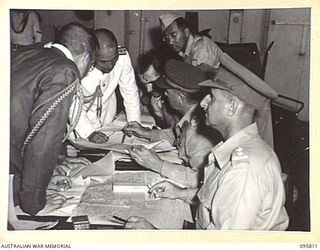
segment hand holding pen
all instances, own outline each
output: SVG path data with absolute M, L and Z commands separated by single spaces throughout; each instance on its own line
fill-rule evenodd
M 144 127 L 139 123 L 135 121 L 130 121 L 132 122 L 128 122 L 123 129 L 124 133 L 128 136 L 130 137 L 133 135 L 139 138 L 151 139 L 151 129 Z
M 151 187 L 150 187 L 148 192 L 156 198 L 163 198 L 176 199 L 180 199 L 185 200 L 186 197 L 188 197 L 188 192 L 187 188 L 183 188 L 176 185 L 169 181 L 163 181 L 158 183 L 157 183 Z
M 69 176 L 65 175 L 55 175 L 53 176 L 52 176 L 47 188 L 48 190 L 52 190 L 60 192 L 62 192 L 72 187 L 72 182 Z

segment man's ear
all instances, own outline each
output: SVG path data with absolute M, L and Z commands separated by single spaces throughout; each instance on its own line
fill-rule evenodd
M 179 103 L 183 103 L 184 97 L 185 97 L 183 93 L 179 91 L 178 93 L 177 91 L 177 96 Z
M 87 60 L 89 58 L 86 58 L 90 55 L 87 53 L 83 53 L 75 56 L 73 54 L 73 58 L 77 65 L 83 66 Z
M 235 98 L 232 98 L 229 103 L 227 107 L 227 116 L 229 117 L 233 116 L 238 108 L 239 103 L 237 101 Z
M 81 57 L 81 62 L 83 67 L 85 67 L 89 64 L 91 64 L 91 59 L 89 53 L 83 53 Z
M 185 28 L 184 29 L 184 33 L 186 37 L 190 37 L 189 36 L 191 33 L 189 28 L 187 27 Z

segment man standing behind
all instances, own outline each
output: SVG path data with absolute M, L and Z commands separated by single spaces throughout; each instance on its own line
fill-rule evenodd
M 184 18 L 179 16 L 175 14 L 166 14 L 159 17 L 160 23 L 161 28 L 164 35 L 164 41 L 177 53 L 181 56 L 186 63 L 191 64 L 200 68 L 205 72 L 211 75 L 215 74 L 219 66 L 219 60 L 220 48 L 211 40 L 207 37 L 198 35 L 196 34 L 192 34 Z
M 123 98 L 127 121 L 135 121 L 140 122 L 141 117 L 140 108 L 140 102 L 138 89 L 135 80 L 135 76 L 130 57 L 128 53 L 125 49 L 119 49 L 116 38 L 112 31 L 101 28 L 94 31 L 99 43 L 99 48 L 96 52 L 95 66 L 82 81 L 85 98 L 85 104 L 78 124 L 75 129 L 76 134 L 82 138 L 88 138 L 91 142 L 102 143 L 108 140 L 107 136 L 101 132 L 95 131 L 98 129 L 112 122 L 115 117 L 117 109 L 117 103 L 115 90 L 119 86 L 121 94 Z
M 183 58 L 185 62 L 198 67 L 211 76 L 216 74 L 217 70 L 222 63 L 233 64 L 234 60 L 230 58 L 227 54 L 222 52 L 220 48 L 211 40 L 207 37 L 194 34 L 191 33 L 184 19 L 175 14 L 166 14 L 159 17 L 161 27 L 165 37 L 165 42 L 176 52 Z M 261 113 L 259 117 L 256 117 L 260 134 L 267 143 L 273 148 L 273 134 L 271 117 L 270 104 L 266 103 L 264 106 L 265 112 Z
M 11 67 L 10 148 L 10 172 L 21 180 L 18 190 L 14 189 L 14 193 L 19 195 L 20 206 L 24 212 L 34 215 L 47 205 L 56 206 L 59 199 L 63 204 L 65 197 L 50 197 L 45 195 L 47 188 L 58 160 L 67 123 L 70 104 L 80 82 L 91 66 L 93 61 L 96 43 L 96 39 L 88 33 L 85 27 L 79 24 L 72 23 L 63 27 L 56 43 L 51 43 L 46 45 L 28 46 L 12 53 L 11 62 Z

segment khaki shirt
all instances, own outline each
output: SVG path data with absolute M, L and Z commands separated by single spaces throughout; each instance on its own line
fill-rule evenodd
M 177 124 L 175 128 L 156 130 L 152 131 L 152 136 L 151 140 L 157 140 L 166 139 L 171 142 L 172 145 L 176 145 L 179 152 L 179 158 L 183 160 L 183 164 L 180 165 L 171 163 L 166 161 L 162 164 L 160 174 L 188 187 L 197 187 L 201 178 L 202 174 L 200 174 L 207 162 L 208 155 L 211 149 L 214 145 L 212 141 L 203 135 L 199 133 L 198 121 L 194 118 L 193 113 L 198 105 L 194 105 Z
M 203 185 L 198 193 L 199 205 L 196 217 L 196 225 L 198 229 L 229 230 L 285 230 L 288 225 L 288 216 L 284 206 L 285 200 L 285 191 L 281 176 L 281 168 L 277 157 L 273 150 L 262 140 L 258 133 L 257 126 L 254 122 L 226 141 L 215 146 L 209 156 L 209 163 L 205 168 L 205 176 Z
M 190 35 L 188 41 L 187 46 L 185 52 L 179 51 L 179 55 L 183 57 L 185 62 L 193 65 L 194 66 L 198 66 L 201 64 L 206 64 L 216 69 L 218 69 L 219 65 L 220 65 L 219 58 L 219 53 L 221 53 L 220 49 L 213 41 L 206 37 L 197 35 Z

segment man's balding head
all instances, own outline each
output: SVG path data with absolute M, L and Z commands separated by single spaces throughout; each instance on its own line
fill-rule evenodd
M 93 62 L 94 58 L 95 51 L 98 44 L 97 40 L 94 35 L 90 34 L 87 28 L 80 24 L 76 23 L 71 23 L 62 27 L 62 29 L 60 30 L 58 38 L 56 42 L 64 46 L 69 49 L 78 68 L 80 72 L 81 78 L 87 73 Z
M 95 64 L 96 68 L 103 72 L 103 73 L 107 73 L 111 72 L 115 65 L 118 59 L 118 47 L 117 40 L 113 32 L 107 29 L 100 28 L 95 30 L 95 34 L 97 38 L 99 45 L 98 50 L 97 48 L 96 55 Z
M 94 36 L 89 33 L 88 29 L 83 26 L 83 25 L 76 23 L 71 23 L 62 27 L 62 28 L 59 33 L 58 37 L 57 42 L 58 43 L 63 45 L 69 49 L 73 56 L 77 56 L 83 53 L 88 53 L 93 54 L 97 46 L 97 40 Z
M 99 46 L 100 48 L 104 46 L 102 45 L 109 47 L 117 47 L 117 40 L 113 32 L 107 29 L 101 28 L 95 30 L 95 34 L 99 43 Z

